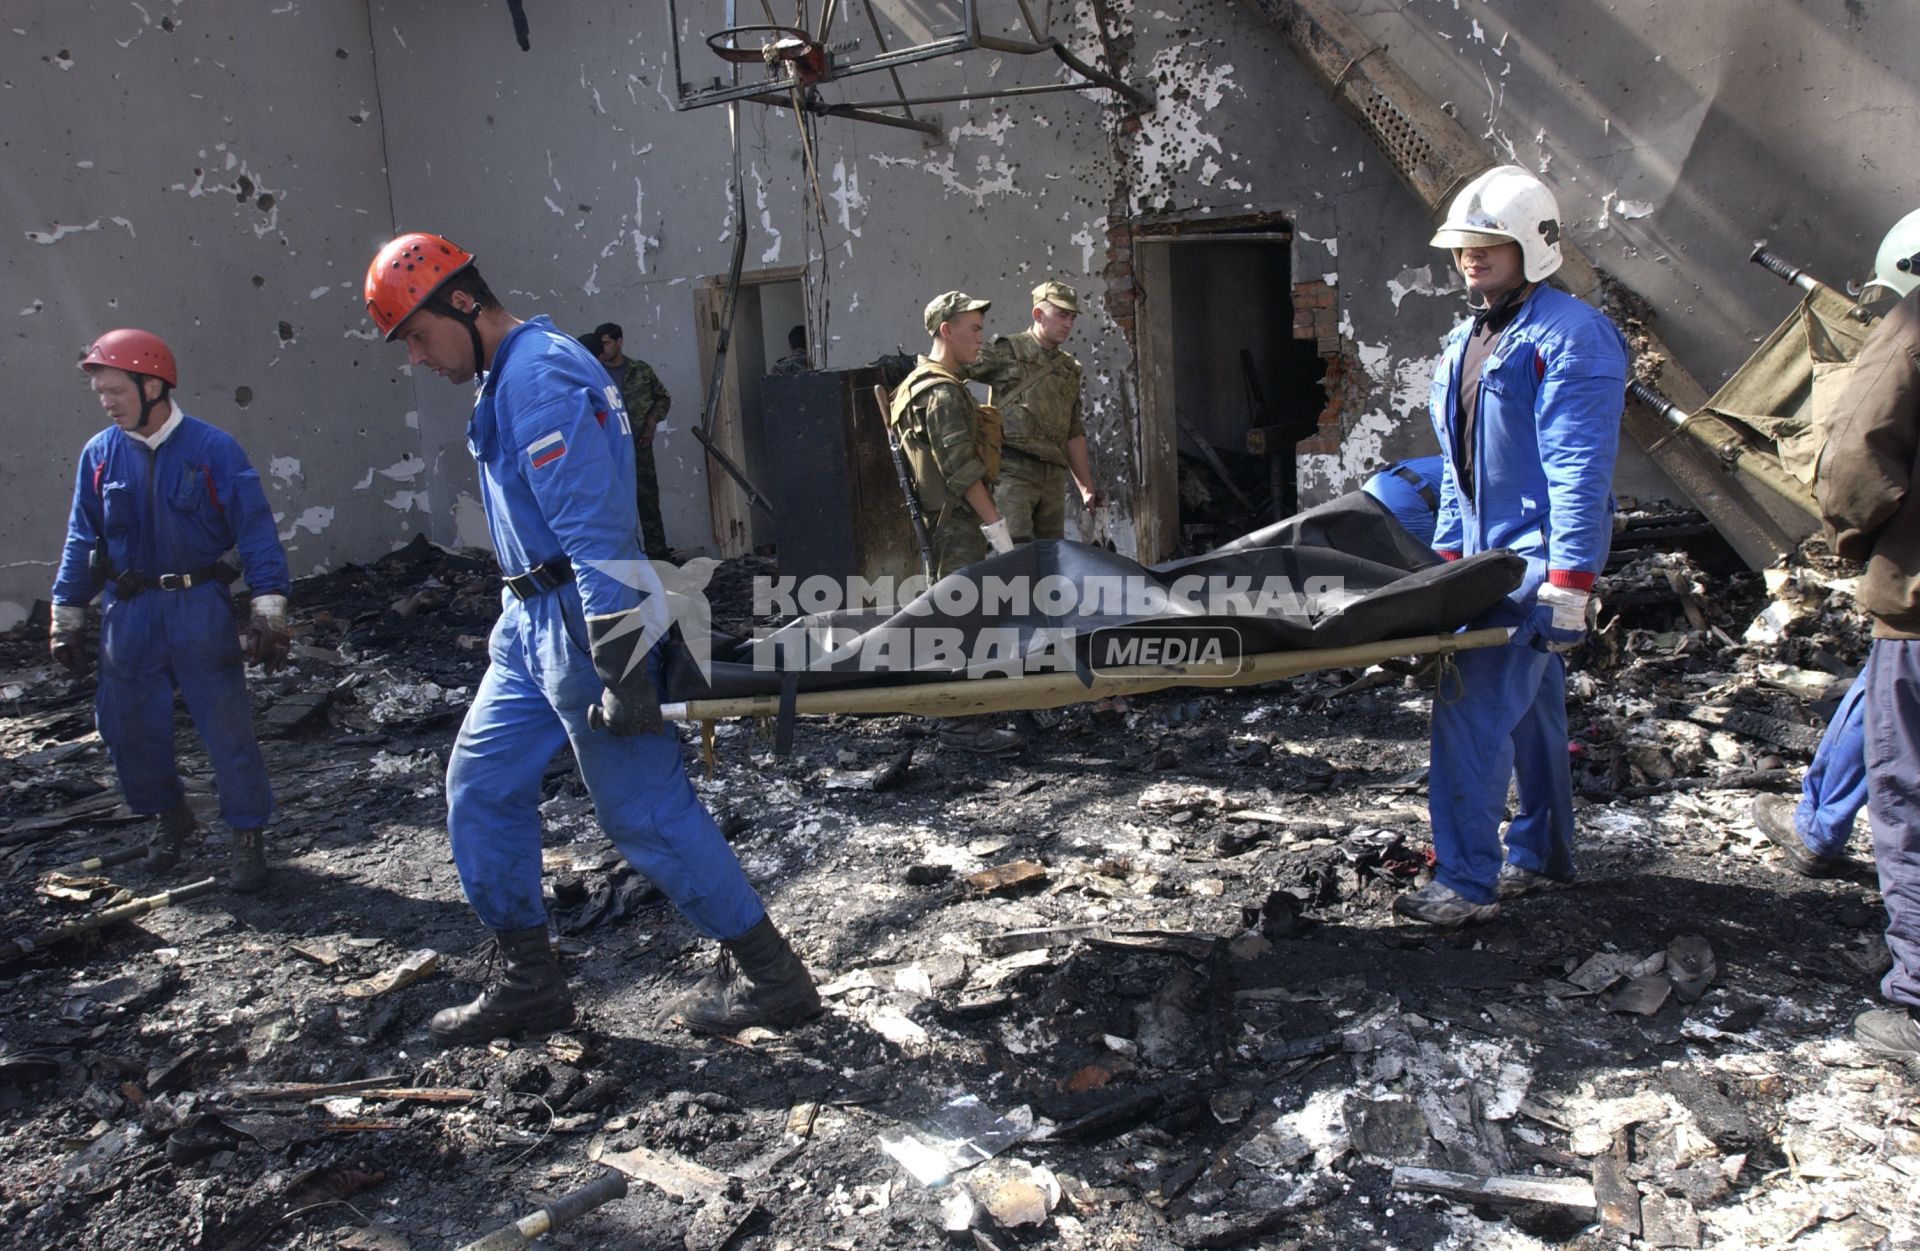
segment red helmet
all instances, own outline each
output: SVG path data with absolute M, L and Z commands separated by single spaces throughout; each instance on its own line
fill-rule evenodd
M 174 356 L 163 340 L 150 333 L 139 329 L 123 328 L 109 331 L 95 339 L 79 366 L 84 372 L 103 367 L 111 367 L 133 374 L 157 377 L 170 386 L 177 386 L 177 374 Z
M 397 327 L 437 293 L 446 281 L 472 264 L 473 255 L 438 235 L 412 231 L 396 237 L 384 245 L 369 264 L 364 281 L 364 293 L 368 314 L 387 341 L 392 341 Z

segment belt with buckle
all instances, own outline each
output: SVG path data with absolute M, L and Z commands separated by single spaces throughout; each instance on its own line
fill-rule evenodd
M 562 554 L 519 575 L 505 576 L 504 581 L 506 586 L 515 597 L 524 602 L 556 589 L 574 580 L 574 571 L 570 559 Z
M 227 571 L 221 564 L 217 563 L 192 572 L 151 575 L 131 571 L 109 576 L 108 580 L 117 598 L 128 599 L 146 590 L 180 591 L 215 581 L 232 581 L 221 576 Z

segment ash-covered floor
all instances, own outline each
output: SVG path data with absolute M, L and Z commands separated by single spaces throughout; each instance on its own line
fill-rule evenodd
M 1818 730 L 1814 701 L 1864 655 L 1843 569 L 1814 551 L 1770 575 L 1706 576 L 1679 552 L 1636 558 L 1602 584 L 1610 621 L 1569 682 L 1583 861 L 1577 888 L 1509 902 L 1495 925 L 1449 935 L 1396 921 L 1388 907 L 1426 868 L 1424 769 L 1432 675 L 1342 671 L 1235 693 L 1175 694 L 1065 710 L 999 761 L 942 752 L 925 723 L 903 718 L 803 720 L 786 758 L 750 723 L 719 726 L 712 779 L 687 733 L 695 782 L 828 995 L 828 1013 L 793 1031 L 699 1040 L 662 1019 L 662 1005 L 702 974 L 713 951 L 614 856 L 564 755 L 547 774 L 547 883 L 583 1020 L 548 1043 L 439 1051 L 424 1034 L 435 1009 L 472 994 L 485 968 L 446 848 L 440 775 L 497 607 L 489 562 L 416 544 L 382 561 L 296 584 L 296 668 L 252 684 L 279 799 L 268 894 L 212 893 L 0 964 L 0 1221 L 22 1248 L 400 1248 L 459 1247 L 622 1165 L 631 1190 L 543 1240 L 548 1246 L 739 1249 L 1599 1246 L 1856 1248 L 1920 1246 L 1920 1080 L 1857 1049 L 1846 1026 L 1876 999 L 1884 918 L 1869 866 L 1822 881 L 1792 875 L 1748 819 L 1755 794 L 1792 792 Z M 91 726 L 90 690 L 45 662 L 43 635 L 0 639 L 6 789 L 0 938 L 14 939 L 222 869 L 222 832 L 163 880 L 133 864 L 55 871 L 139 840 Z M 714 583 L 718 624 L 744 626 L 751 561 L 724 565 Z M 204 756 L 183 755 L 199 807 L 213 810 Z

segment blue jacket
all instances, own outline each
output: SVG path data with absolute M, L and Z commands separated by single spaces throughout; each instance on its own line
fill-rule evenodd
M 468 432 L 468 446 L 478 464 L 483 503 L 497 557 L 507 574 L 516 576 L 564 554 L 572 560 L 579 595 L 588 616 L 633 609 L 642 599 L 640 587 L 652 586 L 650 570 L 641 564 L 631 428 L 621 395 L 603 367 L 574 339 L 540 315 L 516 326 L 501 340 L 477 397 Z
M 1378 501 L 1392 513 L 1398 523 L 1423 544 L 1432 546 L 1443 473 L 1443 459 L 1437 456 L 1410 459 L 1395 463 L 1371 476 L 1362 487 L 1363 491 Z
M 289 572 L 261 483 L 236 439 L 180 411 L 181 423 L 156 451 L 114 426 L 100 432 L 84 446 L 78 467 L 66 541 L 52 592 L 53 603 L 84 606 L 97 591 L 88 560 L 103 535 L 112 573 L 192 573 L 214 564 L 227 550 L 237 548 L 249 589 L 258 594 L 289 592 Z
M 1529 609 L 1543 580 L 1587 590 L 1604 564 L 1611 540 L 1611 486 L 1624 404 L 1627 358 L 1623 337 L 1603 314 L 1564 292 L 1543 285 L 1533 292 L 1500 337 L 1482 367 L 1473 450 L 1473 499 L 1458 491 L 1457 396 L 1462 358 L 1473 324 L 1466 321 L 1451 332 L 1430 389 L 1430 415 L 1445 461 L 1433 547 L 1443 555 L 1466 555 L 1504 547 L 1528 558 L 1528 576 L 1511 598 L 1516 609 Z

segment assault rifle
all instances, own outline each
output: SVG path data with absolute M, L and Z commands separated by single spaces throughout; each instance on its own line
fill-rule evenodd
M 907 509 L 919 553 L 923 578 L 930 585 L 932 581 L 933 567 L 931 541 L 926 522 L 897 433 L 890 418 L 890 394 L 886 386 L 875 384 L 873 392 L 885 432 L 892 462 Z

